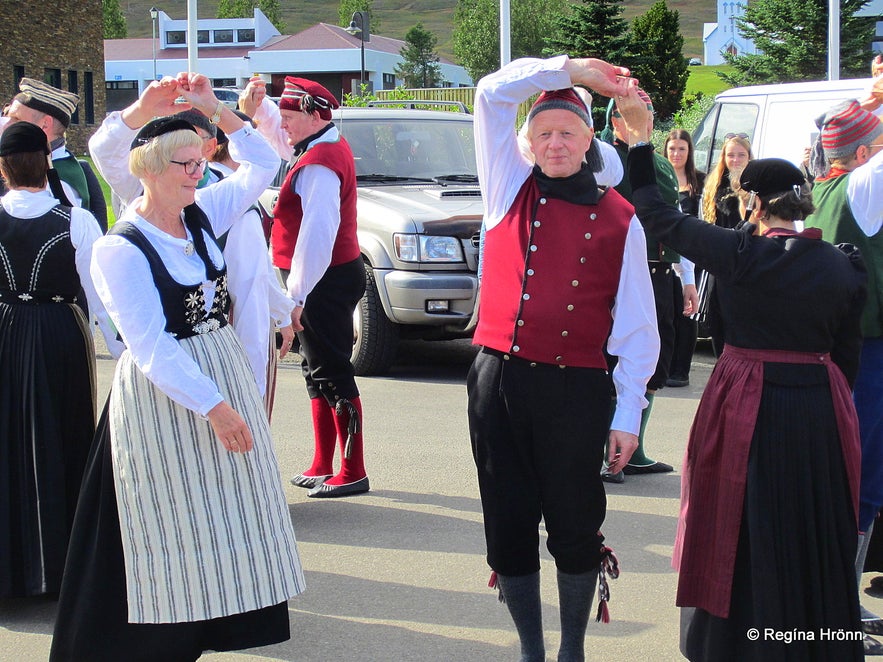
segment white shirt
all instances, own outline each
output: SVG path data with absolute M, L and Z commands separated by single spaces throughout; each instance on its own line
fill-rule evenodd
M 293 190 L 302 198 L 303 217 L 293 257 L 291 271 L 286 284 L 288 293 L 297 306 L 303 306 L 306 298 L 327 270 L 331 262 L 332 252 L 340 224 L 340 181 L 334 170 L 318 164 L 312 164 L 299 169 Z M 293 149 L 281 127 L 281 115 L 275 103 L 265 98 L 255 113 L 254 119 L 260 132 L 276 150 L 281 159 L 290 160 L 293 154 Z M 335 142 L 340 139 L 339 130 L 333 126 L 321 136 L 310 143 L 309 147 L 322 142 Z
M 530 176 L 533 163 L 520 152 L 515 131 L 515 124 L 519 103 L 542 91 L 571 87 L 570 75 L 563 69 L 566 55 L 546 60 L 528 58 L 516 60 L 500 70 L 485 77 L 479 82 L 475 100 L 476 148 L 479 178 L 485 202 L 485 222 L 488 230 L 497 225 L 511 206 L 525 180 Z M 660 345 L 656 322 L 655 304 L 646 261 L 646 243 L 643 228 L 633 215 L 628 230 L 616 300 L 612 311 L 613 325 L 607 348 L 610 353 L 620 358 L 612 374 L 617 396 L 617 404 L 611 428 L 635 434 L 639 433 L 641 413 L 647 402 L 644 396 L 647 382 L 655 371 Z
M 124 348 L 116 338 L 116 332 L 101 301 L 96 292 L 89 270 L 94 242 L 103 235 L 97 221 L 89 211 L 75 206 L 71 211 L 70 238 L 75 250 L 75 264 L 88 304 L 90 313 L 95 315 L 109 350 L 114 357 L 118 359 Z M 19 190 L 10 191 L 0 199 L 4 210 L 17 218 L 24 219 L 40 218 L 59 203 L 48 189 L 37 193 Z
M 181 348 L 177 340 L 165 331 L 166 321 L 158 291 L 154 287 L 148 262 L 142 251 L 120 235 L 106 235 L 94 244 L 91 272 L 97 291 L 139 368 L 155 384 L 174 401 L 204 416 L 223 399 L 215 384 Z M 208 217 L 216 236 L 227 231 L 235 221 L 241 218 L 247 209 L 272 180 L 278 167 L 278 159 L 267 143 L 250 127 L 229 134 L 231 156 L 241 164 L 236 172 L 219 183 L 196 191 L 196 202 Z M 188 257 L 183 249 L 190 239 L 175 238 L 159 230 L 136 213 L 139 199 L 135 198 L 119 220 L 131 222 L 142 231 L 161 257 L 171 276 L 180 283 L 206 282 L 203 262 L 195 252 Z M 224 265 L 223 257 L 214 242 L 207 241 L 209 255 L 215 266 Z M 214 296 L 213 288 L 206 287 L 206 310 L 210 309 Z M 104 173 L 107 163 L 100 166 Z
M 877 152 L 868 162 L 850 172 L 847 184 L 847 200 L 852 213 L 862 231 L 869 237 L 878 233 L 883 225 L 883 168 L 883 150 Z M 877 141 L 883 140 L 883 137 L 878 137 Z

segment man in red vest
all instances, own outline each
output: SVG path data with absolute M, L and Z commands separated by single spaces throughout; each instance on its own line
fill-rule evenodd
M 294 485 L 309 489 L 308 496 L 322 498 L 347 496 L 369 491 L 369 482 L 364 465 L 361 403 L 351 361 L 354 310 L 365 290 L 366 275 L 356 235 L 356 185 L 354 159 L 350 147 L 332 121 L 332 109 L 339 108 L 339 101 L 323 86 L 307 79 L 288 76 L 278 108 L 265 98 L 265 86 L 257 79 L 250 82 L 241 104 L 246 113 L 254 117 L 260 132 L 277 148 L 278 154 L 292 163 L 275 207 L 271 241 L 273 261 L 285 279 L 289 296 L 296 302 L 291 318 L 299 339 L 303 370 L 311 403 L 315 448 L 312 466 L 291 480 Z M 333 473 L 334 450 L 338 439 L 341 447 L 341 471 Z
M 595 59 L 520 59 L 479 81 L 475 100 L 478 171 L 486 208 L 481 302 L 474 341 L 482 347 L 467 377 L 469 425 L 483 508 L 489 565 L 519 634 L 523 661 L 545 660 L 539 580 L 539 521 L 545 520 L 549 550 L 556 562 L 561 624 L 560 660 L 584 660 L 584 635 L 600 567 L 612 561 L 600 530 L 605 516 L 606 499 L 600 473 L 604 445 L 609 436 L 608 461 L 615 472 L 627 464 L 636 447 L 647 381 L 654 372 L 659 350 L 654 299 L 646 262 L 646 240 L 631 205 L 612 188 L 600 189 L 594 175 L 603 169 L 603 158 L 594 140 L 591 116 L 572 86 L 577 83 L 608 96 L 624 94 L 627 71 Z M 540 92 L 530 112 L 527 136 L 535 162 L 520 153 L 514 128 L 519 104 Z M 620 360 L 610 379 L 604 354 L 604 347 Z M 617 406 L 611 423 L 611 392 L 615 387 Z

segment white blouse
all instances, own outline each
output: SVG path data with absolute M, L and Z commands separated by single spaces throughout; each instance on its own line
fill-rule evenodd
M 178 341 L 165 331 L 166 320 L 146 256 L 126 238 L 111 234 L 100 238 L 94 246 L 91 270 L 97 291 L 140 370 L 171 399 L 203 416 L 223 400 L 213 380 L 202 373 L 197 365 L 180 347 Z M 196 202 L 209 218 L 214 232 L 218 235 L 228 230 L 233 222 L 241 218 L 247 209 L 272 180 L 277 170 L 278 160 L 272 149 L 254 130 L 247 126 L 229 135 L 231 154 L 241 165 L 235 173 L 216 184 L 196 191 Z M 202 282 L 205 288 L 206 310 L 210 309 L 214 296 L 213 285 L 206 281 L 205 266 L 197 253 L 186 255 L 185 248 L 192 239 L 188 231 L 186 239 L 176 238 L 160 230 L 137 214 L 140 198 L 136 198 L 124 213 L 120 221 L 128 221 L 141 230 L 160 256 L 173 279 L 182 284 Z M 215 243 L 206 239 L 209 256 L 216 268 L 224 264 L 223 256 Z

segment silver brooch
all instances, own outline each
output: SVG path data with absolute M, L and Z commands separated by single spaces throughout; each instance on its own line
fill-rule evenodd
M 185 244 L 184 249 L 184 254 L 189 257 L 193 255 L 195 249 L 194 245 L 192 241 L 189 241 Z

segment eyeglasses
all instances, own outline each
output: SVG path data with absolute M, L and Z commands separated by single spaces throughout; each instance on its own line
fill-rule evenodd
M 729 133 L 725 134 L 724 139 L 725 141 L 730 139 L 737 138 L 748 139 L 749 137 L 747 133 L 743 133 Z
M 192 159 L 182 162 L 180 161 L 170 160 L 170 163 L 180 165 L 184 168 L 184 172 L 188 175 L 193 175 L 199 172 L 203 172 L 207 164 L 207 160 L 204 158 L 197 160 Z

